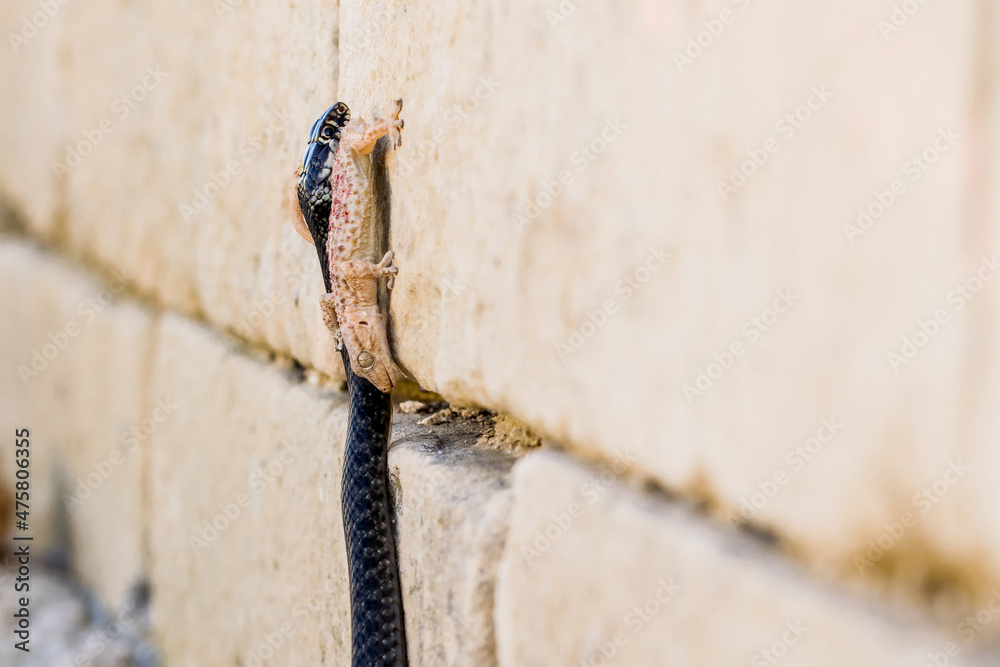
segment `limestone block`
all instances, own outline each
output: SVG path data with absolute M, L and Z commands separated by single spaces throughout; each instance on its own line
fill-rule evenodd
M 26 93 L 4 98 L 5 128 L 0 137 L 7 159 L 0 169 L 0 190 L 37 231 L 64 239 L 77 251 L 125 272 L 138 289 L 172 307 L 203 316 L 249 339 L 292 354 L 335 375 L 337 362 L 315 303 L 322 290 L 313 249 L 300 240 L 286 222 L 286 190 L 293 180 L 312 122 L 336 97 L 337 2 L 316 0 L 297 7 L 273 0 L 263 3 L 223 0 L 215 3 L 189 2 L 171 5 L 55 3 L 59 11 L 3 72 L 10 87 Z M 2 11 L 3 26 L 13 29 L 38 6 L 18 1 Z
M 924 625 L 921 621 L 830 593 L 771 556 L 751 539 L 719 530 L 679 506 L 629 490 L 609 471 L 593 471 L 562 454 L 544 452 L 530 455 L 515 465 L 512 475 L 514 509 L 497 580 L 496 613 L 499 664 L 530 667 L 536 665 L 755 665 L 880 665 L 970 664 L 977 645 Z
M 997 581 L 995 495 L 986 481 L 986 459 L 969 454 L 995 441 L 1000 426 L 993 410 L 969 397 L 996 391 L 980 361 L 994 356 L 999 281 L 992 280 L 996 237 L 974 232 L 986 218 L 969 215 L 970 182 L 997 157 L 982 150 L 984 106 L 975 101 L 983 50 L 968 48 L 984 6 L 925 4 L 912 16 L 859 0 L 819 8 L 792 2 L 642 3 L 447 2 L 424 6 L 344 0 L 341 11 L 341 42 L 359 44 L 358 56 L 340 58 L 340 97 L 368 118 L 391 97 L 404 97 L 404 146 L 385 158 L 391 187 L 392 244 L 400 269 L 391 306 L 397 357 L 425 389 L 506 410 L 578 452 L 610 460 L 626 455 L 637 474 L 708 502 L 726 517 L 769 527 L 823 571 L 857 577 L 856 555 L 914 506 L 913 498 L 960 460 L 975 470 L 942 501 L 877 574 L 902 580 L 910 591 L 955 587 L 969 593 L 983 580 Z M 786 458 L 820 429 L 825 418 L 842 424 L 830 445 L 800 468 Z M 780 473 L 786 483 L 749 517 L 740 517 L 743 502 Z M 955 287 L 969 281 L 971 301 Z
M 0 299 L 4 316 L 0 321 L 2 368 L 0 430 L 12 439 L 15 429 L 28 428 L 31 432 L 29 532 L 39 555 L 53 546 L 70 547 L 74 569 L 107 605 L 115 605 L 143 573 L 143 470 L 150 434 L 172 415 L 168 396 L 154 397 L 147 393 L 153 326 L 152 316 L 143 308 L 122 299 L 124 282 L 116 279 L 103 283 L 21 242 L 0 242 Z M 9 485 L 13 474 L 13 458 L 0 464 Z
M 414 415 L 397 420 L 389 458 L 398 515 L 398 535 L 409 657 L 413 665 L 452 665 L 487 666 L 496 664 L 493 606 L 495 580 L 512 499 L 507 477 L 513 458 L 502 454 L 467 449 L 479 433 L 462 423 L 428 428 L 416 425 Z
M 154 392 L 175 397 L 177 413 L 152 435 L 150 541 L 154 592 L 153 622 L 167 661 L 241 662 L 250 665 L 270 660 L 288 664 L 346 663 L 350 648 L 347 578 L 340 505 L 340 481 L 347 414 L 345 397 L 295 382 L 293 376 L 250 360 L 227 348 L 214 333 L 180 318 L 168 316 L 161 321 L 155 370 Z M 395 423 L 390 459 L 397 510 L 400 556 L 412 664 L 494 664 L 493 586 L 511 502 L 506 475 L 513 459 L 503 453 L 468 450 L 481 434 L 480 424 L 462 421 L 429 428 L 415 424 L 417 416 L 405 415 Z
M 34 232 L 48 237 L 57 236 L 61 219 L 57 208 L 62 185 L 53 177 L 51 163 L 66 141 L 66 112 L 60 101 L 62 97 L 59 46 L 70 24 L 65 2 L 35 2 L 31 0 L 12 0 L 0 6 L 0 31 L 4 36 L 4 57 L 0 59 L 0 76 L 7 94 L 0 97 L 0 118 L 4 119 L 0 139 L 4 158 L 0 163 L 0 192 L 6 205 L 16 205 Z
M 160 328 L 153 386 L 153 394 L 177 397 L 177 417 L 165 423 L 152 437 L 150 543 L 154 595 L 152 613 L 155 634 L 169 664 L 262 664 L 270 659 L 282 664 L 347 664 L 350 648 L 347 578 L 339 493 L 347 410 L 342 394 L 327 395 L 303 383 L 289 382 L 292 376 L 234 353 L 211 331 L 177 317 L 166 316 Z

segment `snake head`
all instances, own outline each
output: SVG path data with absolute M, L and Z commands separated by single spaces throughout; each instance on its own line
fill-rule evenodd
M 292 219 L 297 231 L 316 247 L 327 290 L 331 287 L 327 261 L 326 242 L 328 234 L 331 203 L 331 189 L 330 180 L 336 152 L 338 148 L 342 129 L 350 119 L 350 111 L 345 103 L 338 102 L 331 106 L 316 120 L 311 129 L 309 141 L 299 172 L 295 193 L 301 220 L 293 212 Z
M 303 176 L 309 175 L 315 181 L 323 181 L 320 172 L 325 168 L 329 168 L 332 164 L 332 157 L 338 146 L 342 129 L 350 119 L 350 111 L 346 104 L 337 102 L 326 110 L 314 123 L 310 132 L 309 142 L 300 171 Z M 328 173 L 325 178 L 330 178 Z

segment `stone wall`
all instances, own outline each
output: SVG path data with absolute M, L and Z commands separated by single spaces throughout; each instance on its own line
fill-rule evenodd
M 954 664 L 987 654 L 1000 635 L 1000 500 L 997 489 L 1000 381 L 998 246 L 998 11 L 991 3 L 843 2 L 821 7 L 789 0 L 461 2 L 215 0 L 171 3 L 52 0 L 11 0 L 0 9 L 8 50 L 0 61 L 0 198 L 4 218 L 0 250 L 0 434 L 28 424 L 37 444 L 34 531 L 40 544 L 71 550 L 74 569 L 112 606 L 140 579 L 151 581 L 153 627 L 167 664 L 345 664 L 350 646 L 339 488 L 347 414 L 340 362 L 317 308 L 322 286 L 314 251 L 287 225 L 284 200 L 314 118 L 336 98 L 370 120 L 393 97 L 404 97 L 404 144 L 384 156 L 391 245 L 399 268 L 390 313 L 393 350 L 407 378 L 399 398 L 445 399 L 460 409 L 438 415 L 398 413 L 391 454 L 411 661 L 417 665 L 505 665 Z

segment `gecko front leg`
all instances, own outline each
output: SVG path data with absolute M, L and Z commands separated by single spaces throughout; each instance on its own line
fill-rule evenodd
M 387 118 L 375 122 L 369 125 L 361 118 L 350 121 L 344 129 L 341 141 L 348 144 L 356 152 L 366 156 L 372 152 L 378 139 L 388 134 L 393 148 L 401 146 L 402 136 L 401 131 L 404 126 L 404 121 L 398 117 L 402 108 L 402 98 L 394 101 L 392 109 Z
M 341 340 L 337 316 L 337 300 L 334 293 L 325 293 L 320 296 L 320 304 L 321 312 L 324 323 L 328 329 L 335 337 L 337 344 L 337 349 L 340 349 Z

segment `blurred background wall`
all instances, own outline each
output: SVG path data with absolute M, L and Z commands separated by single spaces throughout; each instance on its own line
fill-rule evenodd
M 0 60 L 0 203 L 5 211 L 0 250 L 0 434 L 28 425 L 34 437 L 35 532 L 40 544 L 71 543 L 73 568 L 112 607 L 144 577 L 152 583 L 153 628 L 167 664 L 345 664 L 350 642 L 338 488 L 347 410 L 340 364 L 317 307 L 322 285 L 314 251 L 286 224 L 286 196 L 314 119 L 336 99 L 371 121 L 392 98 L 403 97 L 404 143 L 384 158 L 391 245 L 400 269 L 391 301 L 391 337 L 397 360 L 413 384 L 469 409 L 421 423 L 400 413 L 392 453 L 411 655 L 414 664 L 589 665 L 943 665 L 973 659 L 1000 637 L 1000 354 L 998 84 L 1000 13 L 992 2 L 724 0 L 322 1 L 10 0 L 0 10 L 7 45 Z

